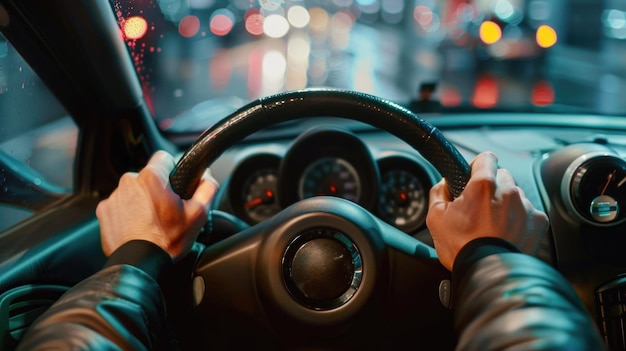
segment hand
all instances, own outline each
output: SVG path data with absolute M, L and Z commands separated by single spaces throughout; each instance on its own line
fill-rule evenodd
M 426 221 L 432 237 L 440 262 L 451 271 L 455 259 L 462 247 L 473 239 L 484 237 L 500 237 L 516 245 L 524 252 L 530 254 L 536 253 L 541 237 L 548 229 L 548 220 L 545 214 L 535 209 L 520 188 L 516 186 L 511 174 L 506 169 L 498 169 L 496 155 L 492 153 L 481 153 L 471 162 L 471 177 L 465 188 L 458 198 L 453 199 L 444 180 L 435 185 L 430 191 L 429 210 Z
M 167 252 L 175 261 L 188 253 L 207 218 L 208 206 L 218 188 L 218 183 L 206 172 L 192 198 L 183 201 L 171 188 L 169 182 L 169 175 L 175 164 L 173 157 L 166 152 L 160 151 L 153 155 L 146 166 L 138 173 L 127 172 L 120 179 L 118 187 L 109 198 L 100 202 L 95 212 L 100 222 L 101 236 L 101 244 L 106 257 L 126 242 L 139 239 L 149 241 L 157 245 Z

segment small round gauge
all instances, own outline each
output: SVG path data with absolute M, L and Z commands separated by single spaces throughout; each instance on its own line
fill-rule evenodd
M 626 219 L 626 161 L 616 156 L 608 155 L 599 155 L 590 158 L 586 157 L 569 167 L 563 185 L 565 193 L 570 197 L 566 199 L 566 203 L 573 207 L 574 212 L 586 222 L 597 225 L 611 225 L 619 223 Z
M 277 154 L 263 153 L 258 154 L 253 154 L 241 161 L 234 170 L 228 184 L 228 195 L 231 206 L 235 215 L 251 225 L 256 224 L 278 213 L 281 209 L 276 197 L 277 179 L 277 172 L 280 158 Z
M 361 191 L 361 186 L 360 179 L 357 172 L 353 166 L 345 160 L 341 158 L 329 157 L 324 157 L 310 164 L 304 171 L 299 183 L 299 193 L 300 199 L 310 198 L 316 196 L 333 196 L 340 197 L 355 202 L 360 201 Z
M 394 169 L 385 172 L 382 176 L 382 181 L 381 190 L 378 203 L 378 212 L 382 219 L 402 230 L 407 231 L 411 231 L 417 228 L 423 224 L 427 211 L 427 204 L 428 200 L 425 187 L 417 176 L 412 173 L 402 169 Z
M 276 170 L 271 168 L 255 171 L 246 181 L 242 189 L 243 207 L 246 215 L 255 222 L 260 222 L 272 216 L 280 211 L 280 207 L 275 197 L 277 181 Z

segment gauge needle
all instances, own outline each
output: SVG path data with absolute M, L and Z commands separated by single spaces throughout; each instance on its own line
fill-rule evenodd
M 249 201 L 244 204 L 244 207 L 248 208 L 253 207 L 259 205 L 263 202 L 263 199 L 260 197 L 253 199 Z
M 616 172 L 616 169 L 614 169 L 612 173 L 608 175 L 607 180 L 604 186 L 600 195 L 604 195 L 605 192 L 608 186 Z
M 626 175 L 617 185 L 618 189 L 620 187 L 625 183 L 626 183 Z
M 244 207 L 248 208 L 256 206 L 261 204 L 270 202 L 273 197 L 273 193 L 271 189 L 266 189 L 265 192 L 265 196 L 267 197 L 258 197 L 251 200 L 245 203 L 244 202 Z

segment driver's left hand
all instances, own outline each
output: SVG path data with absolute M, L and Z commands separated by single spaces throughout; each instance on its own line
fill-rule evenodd
M 110 197 L 100 202 L 95 212 L 100 223 L 101 243 L 104 253 L 108 256 L 125 243 L 132 240 L 144 240 L 154 243 L 167 252 L 174 261 L 184 257 L 190 250 L 207 217 L 208 207 L 218 188 L 218 183 L 206 171 L 193 196 L 187 200 L 181 199 L 172 189 L 169 182 L 169 174 L 176 164 L 173 156 L 163 151 L 159 151 L 153 155 L 146 166 L 139 173 L 127 172 L 120 179 L 118 188 L 114 190 Z

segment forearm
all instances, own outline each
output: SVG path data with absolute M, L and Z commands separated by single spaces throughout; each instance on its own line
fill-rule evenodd
M 455 313 L 455 328 L 459 331 L 458 350 L 511 350 L 515 349 L 534 350 L 604 350 L 595 326 L 577 295 L 566 280 L 552 268 L 538 260 L 502 246 L 499 252 L 489 254 L 477 259 L 469 265 L 455 263 L 454 273 L 453 294 Z M 463 257 L 471 257 L 472 253 L 464 252 Z
M 109 259 L 104 269 L 76 285 L 65 294 L 35 322 L 23 339 L 18 350 L 59 349 L 92 350 L 115 348 L 126 350 L 154 349 L 158 334 L 162 329 L 162 322 L 165 318 L 165 303 L 156 278 L 172 264 L 167 253 L 161 253 L 152 245 L 146 242 L 136 242 L 120 247 Z

